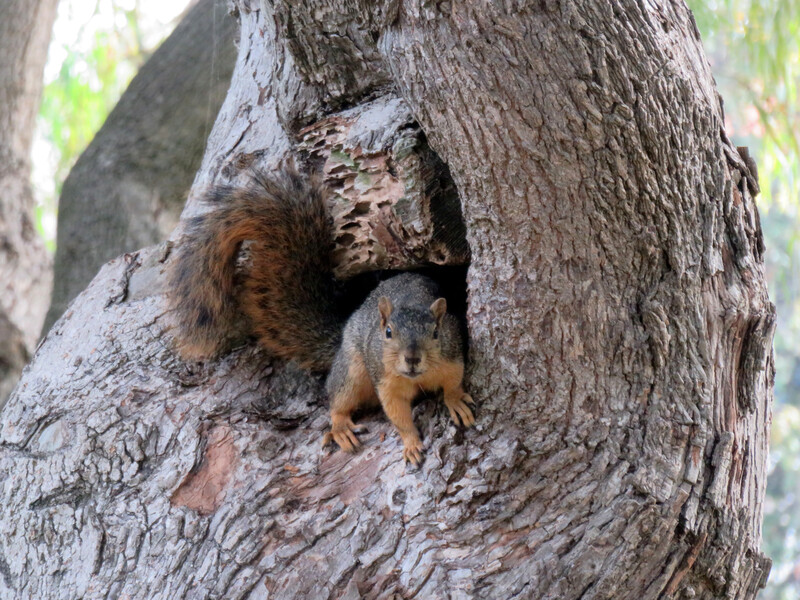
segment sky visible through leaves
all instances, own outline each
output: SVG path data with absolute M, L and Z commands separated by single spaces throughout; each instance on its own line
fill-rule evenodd
M 794 600 L 800 597 L 800 190 L 800 101 L 800 2 L 796 0 L 689 0 L 719 89 L 725 101 L 726 129 L 736 145 L 748 146 L 757 161 L 762 192 L 758 199 L 767 249 L 767 273 L 771 299 L 777 305 L 778 325 L 775 340 L 776 384 L 768 490 L 765 504 L 764 551 L 775 561 L 768 586 L 760 597 L 764 600 Z M 52 252 L 55 246 L 56 204 L 62 181 L 140 66 L 175 25 L 188 0 L 61 0 L 45 73 L 45 89 L 33 150 L 33 180 L 37 201 L 37 225 Z
M 32 152 L 34 192 L 37 199 L 36 219 L 39 230 L 51 252 L 55 247 L 57 200 L 61 186 L 71 167 L 88 144 L 140 66 L 174 27 L 187 4 L 187 0 L 60 0 L 44 75 L 44 90 Z

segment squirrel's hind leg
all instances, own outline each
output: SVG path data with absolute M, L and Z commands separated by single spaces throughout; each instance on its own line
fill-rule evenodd
M 374 387 L 367 372 L 362 356 L 355 350 L 346 351 L 342 349 L 336 356 L 326 383 L 326 388 L 330 397 L 331 431 L 325 434 L 323 441 L 323 447 L 333 440 L 343 451 L 354 452 L 361 444 L 355 434 L 356 427 L 352 420 L 352 415 L 358 408 L 378 402 Z

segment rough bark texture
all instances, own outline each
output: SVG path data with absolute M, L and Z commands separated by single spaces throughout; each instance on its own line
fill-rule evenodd
M 46 332 L 78 293 L 84 289 L 104 263 L 124 252 L 131 251 L 165 240 L 176 224 L 191 184 L 202 158 L 204 146 L 228 88 L 235 60 L 236 21 L 229 14 L 226 0 L 200 0 L 187 13 L 176 28 L 141 69 L 65 180 L 59 202 L 57 251 L 55 257 L 55 278 L 51 304 L 45 325 Z
M 30 155 L 34 125 L 42 90 L 42 76 L 58 0 L 11 0 L 0 5 L 0 408 L 4 404 L 24 364 L 33 352 L 45 314 L 52 278 L 50 259 L 34 225 L 34 201 L 30 186 Z
M 405 103 L 392 93 L 356 108 L 326 117 L 301 130 L 297 148 L 313 162 L 323 161 L 321 168 L 326 183 L 332 192 L 331 207 L 335 227 L 337 275 L 343 278 L 365 271 L 380 269 L 407 269 L 427 265 L 462 265 L 468 262 L 469 254 L 458 196 L 447 168 L 429 148 Z
M 683 4 L 545 2 L 521 6 L 440 3 L 242 2 L 240 51 L 232 86 L 215 127 L 195 186 L 236 179 L 243 167 L 302 161 L 323 138 L 325 173 L 333 177 L 343 113 L 360 120 L 378 98 L 412 112 L 427 137 L 414 151 L 423 163 L 429 146 L 447 163 L 461 200 L 471 254 L 469 273 L 470 392 L 480 403 L 477 428 L 464 433 L 450 424 L 441 401 L 423 401 L 414 413 L 426 443 L 426 460 L 418 471 L 400 463 L 401 443 L 381 414 L 366 415 L 365 450 L 355 457 L 319 450 L 327 418 L 320 382 L 245 345 L 214 364 L 183 365 L 170 350 L 171 319 L 164 311 L 163 271 L 171 244 L 127 255 L 109 264 L 52 330 L 0 421 L 0 588 L 6 597 L 255 598 L 753 598 L 766 579 L 770 562 L 759 551 L 772 378 L 771 337 L 775 314 L 766 296 L 754 174 L 723 134 L 721 109 L 691 16 Z M 363 208 L 347 177 L 338 198 L 379 219 L 381 198 L 368 185 Z M 380 149 L 393 161 L 398 119 L 387 115 Z M 344 244 L 337 257 L 359 271 L 368 252 Z M 204 210 L 194 193 L 184 216 Z

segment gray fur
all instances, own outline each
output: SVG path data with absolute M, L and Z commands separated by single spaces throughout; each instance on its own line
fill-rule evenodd
M 346 383 L 348 366 L 353 352 L 361 355 L 373 385 L 377 386 L 384 376 L 383 351 L 385 332 L 382 326 L 378 306 L 379 299 L 384 296 L 390 299 L 393 307 L 391 319 L 393 327 L 392 335 L 395 340 L 399 339 L 406 345 L 422 340 L 430 341 L 436 321 L 430 307 L 440 296 L 438 283 L 428 277 L 413 273 L 403 273 L 380 283 L 370 294 L 360 307 L 351 315 L 344 329 L 342 343 L 335 357 L 326 385 L 330 397 Z M 453 314 L 445 313 L 438 329 L 438 340 L 443 358 L 451 362 L 463 360 L 463 344 L 458 320 Z

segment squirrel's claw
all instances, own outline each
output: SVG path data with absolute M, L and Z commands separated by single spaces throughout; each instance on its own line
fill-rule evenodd
M 362 445 L 356 436 L 354 431 L 356 428 L 351 420 L 350 422 L 341 423 L 334 426 L 330 432 L 326 433 L 323 439 L 323 446 L 327 445 L 332 440 L 344 451 L 353 453 Z
M 403 457 L 406 461 L 418 466 L 421 464 L 422 459 L 422 455 L 421 451 L 415 448 L 406 448 L 403 452 Z
M 474 414 L 468 404 L 475 404 L 473 398 L 468 394 L 464 394 L 460 399 L 445 402 L 450 413 L 451 418 L 456 425 L 462 425 L 466 427 L 469 427 L 475 424 Z
M 422 452 L 422 443 L 420 439 L 412 440 L 404 440 L 404 444 L 403 457 L 405 461 L 410 462 L 416 466 L 421 464 L 423 455 Z

